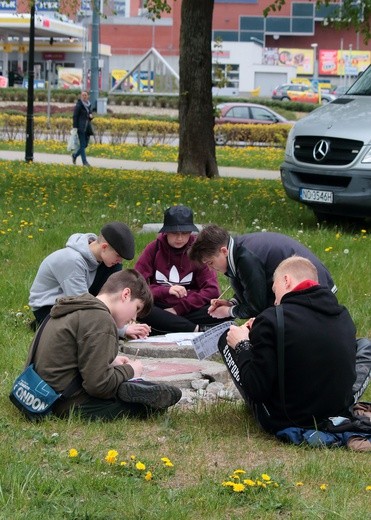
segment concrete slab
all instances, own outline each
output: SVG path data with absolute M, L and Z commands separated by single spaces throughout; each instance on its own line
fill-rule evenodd
M 142 375 L 143 379 L 152 381 L 172 384 L 181 388 L 190 388 L 192 381 L 199 379 L 204 379 L 210 382 L 219 382 L 224 384 L 228 382 L 229 378 L 229 374 L 225 365 L 215 361 L 202 360 L 202 361 L 179 358 L 141 358 L 144 368 Z
M 159 358 L 198 358 L 192 345 L 180 345 L 173 341 L 168 342 L 164 335 L 164 342 L 157 342 L 149 343 L 148 341 L 144 342 L 137 341 L 133 342 L 122 340 L 119 343 L 120 352 L 121 352 L 130 357 L 137 356 Z

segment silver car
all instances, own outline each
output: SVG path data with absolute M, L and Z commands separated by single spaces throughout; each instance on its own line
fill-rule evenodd
M 371 65 L 349 89 L 346 94 L 323 107 L 317 109 L 307 116 L 298 121 L 290 131 L 287 141 L 284 162 L 281 166 L 281 177 L 284 188 L 289 197 L 305 204 L 313 210 L 319 220 L 333 216 L 360 217 L 371 217 Z

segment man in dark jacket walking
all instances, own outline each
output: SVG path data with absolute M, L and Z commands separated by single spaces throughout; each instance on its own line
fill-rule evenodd
M 91 105 L 88 92 L 83 91 L 80 98 L 75 105 L 73 116 L 73 128 L 77 129 L 80 145 L 79 149 L 74 153 L 72 155 L 73 164 L 76 164 L 76 160 L 79 155 L 81 155 L 82 162 L 84 166 L 90 166 L 86 157 L 86 149 L 89 143 L 90 136 L 94 135 L 91 122 L 93 118 Z
M 346 308 L 338 303 L 336 297 L 329 289 L 318 284 L 317 270 L 309 260 L 298 256 L 293 256 L 280 263 L 274 274 L 273 290 L 276 305 L 282 304 L 284 319 L 284 404 L 280 396 L 280 377 L 277 350 L 277 320 L 274 306 L 270 307 L 241 327 L 234 326 L 219 340 L 219 349 L 237 387 L 249 405 L 263 429 L 272 433 L 291 426 L 320 429 L 321 423 L 331 416 L 343 415 L 354 401 L 354 385 L 356 378 L 356 332 L 354 324 Z

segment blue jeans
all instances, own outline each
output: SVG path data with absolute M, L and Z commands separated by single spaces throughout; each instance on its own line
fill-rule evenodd
M 86 149 L 89 143 L 90 136 L 87 135 L 86 132 L 82 132 L 78 129 L 78 134 L 80 145 L 79 149 L 77 150 L 75 154 L 73 154 L 76 159 L 80 154 L 81 156 L 82 162 L 84 165 L 87 164 L 87 161 L 85 149 Z

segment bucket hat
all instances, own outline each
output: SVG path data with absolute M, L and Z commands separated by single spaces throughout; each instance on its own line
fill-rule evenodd
M 198 228 L 194 225 L 193 220 L 193 211 L 189 207 L 181 205 L 177 205 L 169 208 L 165 210 L 164 215 L 164 222 L 163 227 L 158 231 L 162 233 L 167 232 L 173 233 L 182 232 L 198 232 Z

